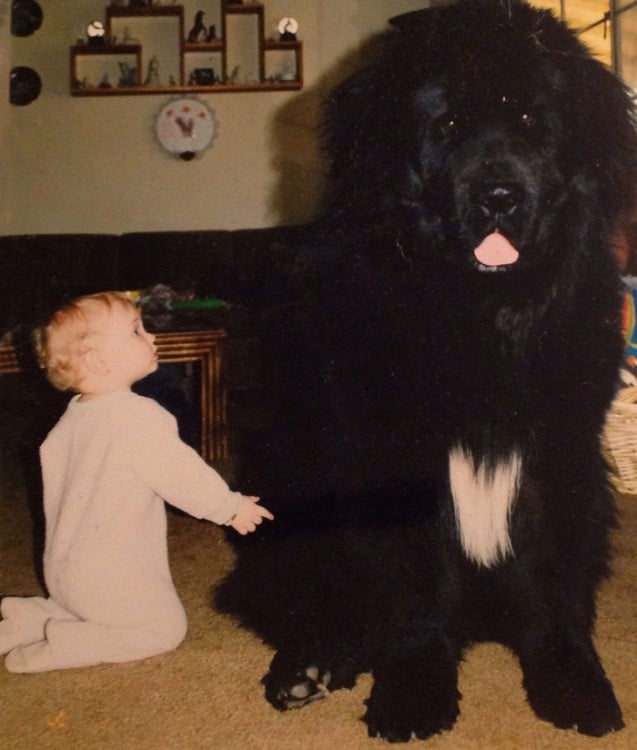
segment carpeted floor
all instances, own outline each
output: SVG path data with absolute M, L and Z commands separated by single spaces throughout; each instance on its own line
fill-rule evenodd
M 232 564 L 232 554 L 218 527 L 171 513 L 169 541 L 174 578 L 189 616 L 190 630 L 178 651 L 142 662 L 25 676 L 11 675 L 0 666 L 0 747 L 15 750 L 234 750 L 358 750 L 384 746 L 382 741 L 368 739 L 361 718 L 371 681 L 366 674 L 352 691 L 340 691 L 299 711 L 280 714 L 265 703 L 259 681 L 271 658 L 270 650 L 256 638 L 210 608 L 210 589 Z M 637 498 L 619 498 L 623 526 L 616 536 L 615 577 L 600 592 L 597 643 L 624 710 L 626 730 L 598 740 L 558 730 L 536 719 L 525 702 L 518 663 L 504 648 L 488 644 L 470 651 L 461 669 L 462 714 L 454 730 L 427 741 L 431 750 L 634 750 L 637 746 Z M 0 592 L 25 595 L 40 593 L 33 563 L 32 527 L 26 488 L 28 479 L 17 455 L 0 451 Z

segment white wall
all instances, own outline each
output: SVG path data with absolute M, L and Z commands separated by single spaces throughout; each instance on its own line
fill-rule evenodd
M 104 18 L 105 0 L 38 0 L 45 16 L 41 28 L 30 37 L 16 38 L 9 34 L 9 0 L 0 0 L 0 196 L 0 234 L 145 231 L 150 230 L 259 227 L 306 220 L 311 214 L 320 185 L 321 165 L 317 151 L 316 127 L 320 98 L 333 80 L 332 70 L 369 34 L 384 27 L 387 17 L 428 5 L 427 0 L 265 0 L 266 30 L 273 30 L 279 17 L 292 14 L 300 23 L 298 38 L 304 42 L 304 88 L 301 92 L 233 93 L 200 95 L 216 112 L 220 130 L 212 149 L 195 161 L 185 162 L 165 154 L 154 140 L 153 119 L 169 95 L 72 97 L 69 92 L 69 49 L 91 20 Z M 8 105 L 8 70 L 20 64 L 36 69 L 43 79 L 43 94 L 29 106 Z M 220 0 L 185 0 L 187 27 L 197 8 L 215 9 Z

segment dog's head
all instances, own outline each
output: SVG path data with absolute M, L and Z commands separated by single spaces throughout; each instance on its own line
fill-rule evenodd
M 407 237 L 412 249 L 476 271 L 518 271 L 552 259 L 539 256 L 553 251 L 558 236 L 572 243 L 586 243 L 582 228 L 593 220 L 599 237 L 630 204 L 637 149 L 631 101 L 623 85 L 579 43 L 575 35 L 550 13 L 519 3 L 500 3 L 495 0 L 470 0 L 453 5 L 412 13 L 391 20 L 394 28 L 376 40 L 370 60 L 360 71 L 334 91 L 326 107 L 325 143 L 332 163 L 328 211 L 370 225 L 389 227 Z

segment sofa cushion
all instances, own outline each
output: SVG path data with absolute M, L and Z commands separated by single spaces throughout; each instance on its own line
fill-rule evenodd
M 29 235 L 0 237 L 0 300 L 0 335 L 16 326 L 30 326 L 38 323 L 57 305 L 77 295 L 112 288 L 116 282 L 116 275 L 119 238 L 114 235 Z
M 117 273 L 119 288 L 131 290 L 144 289 L 159 284 L 164 284 L 183 294 L 189 293 L 199 297 L 216 295 L 215 280 L 217 263 L 230 263 L 232 244 L 232 232 L 223 230 L 218 231 L 178 231 L 131 233 L 122 235 L 120 242 L 119 264 Z
M 238 303 L 261 305 L 282 296 L 287 296 L 296 282 L 305 275 L 298 265 L 315 251 L 309 249 L 321 234 L 310 225 L 227 231 L 196 231 L 133 233 L 121 237 L 118 276 L 120 288 L 143 289 L 159 283 L 168 285 L 180 293 L 189 292 L 198 297 L 216 296 Z

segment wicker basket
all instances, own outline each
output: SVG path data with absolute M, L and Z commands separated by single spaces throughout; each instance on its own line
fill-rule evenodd
M 611 480 L 618 491 L 625 494 L 637 494 L 637 387 L 629 386 L 620 390 L 614 400 L 608 413 L 606 423 L 602 437 L 602 444 L 605 455 L 611 466 Z

